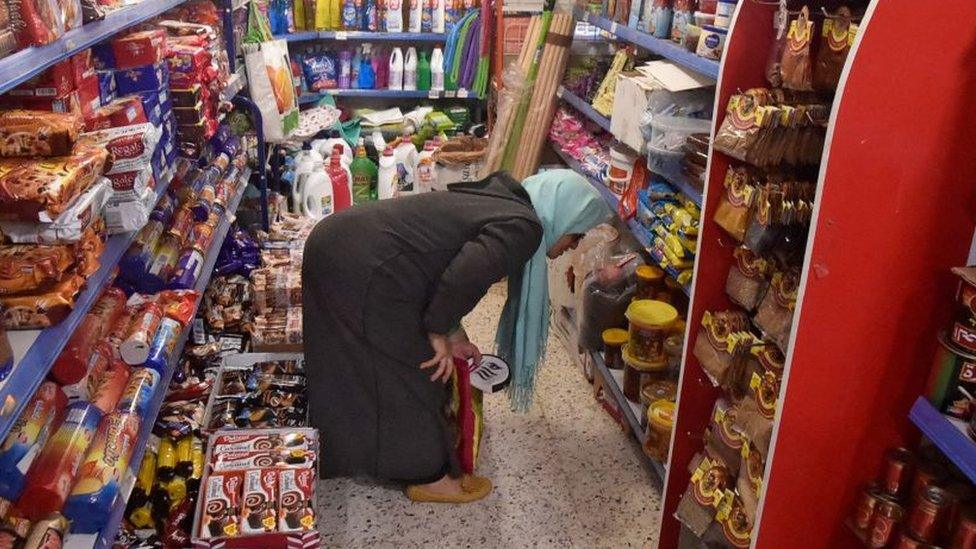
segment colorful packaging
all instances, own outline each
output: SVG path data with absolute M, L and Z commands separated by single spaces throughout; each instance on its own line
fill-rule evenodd
M 71 154 L 76 139 L 83 126 L 82 118 L 76 114 L 59 113 L 36 111 L 11 110 L 0 112 L 0 156 L 9 157 L 34 156 L 62 156 Z
M 199 537 L 205 539 L 220 537 L 237 537 L 240 533 L 240 500 L 244 473 L 236 472 L 225 474 L 212 474 L 208 478 L 202 494 L 203 500 L 201 523 Z
M 93 113 L 85 118 L 85 127 L 87 131 L 93 131 L 148 122 L 142 103 L 139 98 L 130 96 L 117 99 L 98 109 Z
M 203 268 L 204 260 L 203 254 L 195 248 L 183 250 L 180 256 L 171 280 L 166 287 L 170 289 L 189 289 L 194 286 Z
M 154 65 L 146 65 L 128 69 L 115 71 L 116 88 L 119 95 L 128 95 L 157 90 L 169 86 L 169 72 L 166 63 L 159 63 Z M 135 99 L 141 101 L 140 97 Z
M 241 518 L 240 526 L 242 534 L 261 534 L 277 531 L 277 511 L 278 499 L 276 495 L 278 480 L 278 471 L 274 469 L 255 469 L 244 472 Z
M 143 31 L 138 31 L 116 38 L 111 41 L 113 63 L 111 67 L 117 69 L 125 69 L 136 68 L 156 64 L 163 60 L 163 56 L 166 51 L 167 34 L 165 30 L 159 29 L 154 29 Z
M 104 527 L 111 513 L 111 508 L 119 491 L 121 479 L 127 467 L 138 436 L 141 421 L 139 416 L 114 412 L 103 418 L 93 441 L 79 470 L 78 478 L 64 507 L 64 515 L 72 521 L 72 533 L 96 533 Z
M 159 305 L 155 303 L 147 303 L 138 313 L 129 327 L 125 338 L 119 346 L 119 352 L 121 357 L 126 363 L 134 366 L 143 364 L 149 356 L 150 348 L 163 317 L 162 311 Z
M 161 378 L 160 373 L 151 368 L 140 367 L 132 370 L 127 384 L 116 408 L 117 412 L 124 414 L 133 414 L 141 417 L 145 417 L 146 410 L 160 383 Z
M 129 375 L 129 367 L 120 360 L 116 360 L 106 350 L 107 359 L 100 372 L 89 372 L 88 400 L 104 414 L 112 412 L 116 407 L 128 381 Z
M 0 446 L 0 498 L 10 501 L 16 500 L 22 491 L 25 481 L 25 473 L 39 454 L 50 436 L 57 427 L 67 402 L 67 398 L 62 391 L 55 383 L 47 381 L 40 386 L 32 399 L 15 422 L 6 438 Z
M 143 123 L 134 125 L 111 128 L 82 134 L 81 141 L 107 149 L 110 155 L 109 166 L 105 173 L 112 174 L 127 172 L 140 171 L 151 157 L 160 138 L 160 131 L 150 123 Z
M 227 453 L 216 455 L 212 460 L 213 471 L 222 472 L 274 467 L 285 469 L 310 469 L 314 467 L 317 455 L 316 451 L 291 449 L 284 451 L 266 451 Z
M 268 433 L 234 434 L 222 432 L 215 435 L 212 442 L 212 454 L 219 454 L 243 452 L 247 453 L 254 452 L 281 450 L 307 450 L 313 447 L 311 443 L 315 441 L 305 434 L 307 433 L 295 432 L 286 433 L 275 431 Z
M 287 469 L 279 471 L 279 504 L 278 509 L 279 515 L 278 528 L 279 532 L 291 532 L 310 531 L 316 529 L 314 488 L 316 480 L 316 473 L 314 469 Z
M 88 189 L 100 175 L 108 158 L 108 153 L 102 149 L 87 147 L 76 147 L 70 156 L 52 157 L 33 159 L 14 158 L 0 159 L 0 216 L 4 219 L 51 223 L 63 212 L 69 207 L 73 200 Z
M 29 520 L 37 520 L 62 508 L 77 475 L 80 465 L 93 438 L 102 415 L 101 411 L 90 403 L 79 401 L 68 406 L 64 420 L 45 446 L 28 471 L 24 489 L 16 504 Z
M 145 362 L 145 366 L 153 369 L 162 374 L 166 369 L 182 331 L 182 327 L 179 322 L 170 318 L 162 318 L 157 332 L 150 347 L 148 356 Z
M 338 64 L 335 57 L 331 54 L 321 54 L 317 55 L 307 55 L 302 57 L 302 64 L 305 81 L 309 90 L 313 92 L 317 92 L 329 89 L 335 89 L 338 85 Z

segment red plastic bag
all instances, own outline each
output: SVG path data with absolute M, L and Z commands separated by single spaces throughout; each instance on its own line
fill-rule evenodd
M 618 204 L 618 215 L 624 220 L 628 220 L 636 215 L 637 207 L 637 192 L 645 187 L 647 179 L 647 174 L 646 165 L 642 162 L 637 162 L 632 171 L 631 178 Z
M 482 391 L 472 386 L 470 380 L 470 374 L 475 366 L 473 361 L 466 361 L 455 358 L 455 369 L 452 378 L 452 395 L 450 419 L 454 428 L 456 453 L 462 470 L 465 474 L 473 474 L 478 458 L 483 427 L 483 396 Z

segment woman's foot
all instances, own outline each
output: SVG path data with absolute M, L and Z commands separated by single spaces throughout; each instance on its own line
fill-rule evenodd
M 482 499 L 491 492 L 492 484 L 489 479 L 470 475 L 465 475 L 459 480 L 446 475 L 433 483 L 408 486 L 405 491 L 406 496 L 413 501 L 420 502 L 451 503 L 468 503 Z

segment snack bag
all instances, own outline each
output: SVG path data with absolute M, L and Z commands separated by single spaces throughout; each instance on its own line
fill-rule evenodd
M 813 91 L 813 83 L 811 48 L 814 24 L 809 18 L 809 8 L 804 5 L 797 19 L 791 21 L 787 37 L 786 47 L 783 52 L 780 68 L 784 88 L 800 91 Z

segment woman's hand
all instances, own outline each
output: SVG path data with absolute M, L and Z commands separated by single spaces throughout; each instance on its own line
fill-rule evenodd
M 479 364 L 481 360 L 481 353 L 477 346 L 470 342 L 462 326 L 448 336 L 452 346 L 453 357 L 466 361 L 472 358 L 475 365 Z
M 454 369 L 452 346 L 451 342 L 447 335 L 431 333 L 429 333 L 428 338 L 431 346 L 434 351 L 434 357 L 420 364 L 421 369 L 436 367 L 434 374 L 430 377 L 431 381 L 435 381 L 439 380 L 444 383 L 449 380 Z

